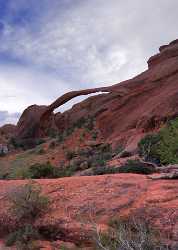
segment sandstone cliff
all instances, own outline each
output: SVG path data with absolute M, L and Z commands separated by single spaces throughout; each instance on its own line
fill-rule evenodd
M 177 97 L 178 77 L 178 39 L 167 45 L 161 46 L 159 54 L 152 57 L 148 60 L 148 70 L 130 80 L 114 85 L 108 87 L 84 90 L 67 93 L 57 99 L 55 102 L 48 106 L 40 106 L 34 105 L 27 108 L 22 115 L 17 125 L 16 138 L 21 139 L 27 138 L 42 137 L 46 135 L 47 131 L 51 128 L 58 130 L 60 132 L 70 126 L 82 117 L 90 116 L 95 118 L 97 127 L 101 133 L 102 137 L 108 142 L 113 144 L 122 143 L 127 146 L 130 145 L 133 149 L 144 133 L 159 129 L 168 119 L 175 117 L 178 113 L 177 107 L 178 101 Z M 73 108 L 63 113 L 54 114 L 53 111 L 76 96 L 92 94 L 97 92 L 107 92 L 89 98 L 82 102 L 73 106 Z

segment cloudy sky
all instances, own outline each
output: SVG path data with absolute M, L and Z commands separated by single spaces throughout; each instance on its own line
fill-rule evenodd
M 15 123 L 20 113 L 29 105 L 34 104 L 48 104 L 60 95 L 67 91 L 90 87 L 109 85 L 129 78 L 146 69 L 147 65 L 146 62 L 149 57 L 157 52 L 159 46 L 178 38 L 178 30 L 177 32 L 178 20 L 177 16 L 178 10 L 178 0 L 172 0 L 64 0 L 0 0 L 0 125 L 9 122 Z

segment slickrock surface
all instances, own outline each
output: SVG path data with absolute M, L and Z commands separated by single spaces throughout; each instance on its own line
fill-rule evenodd
M 178 241 L 178 181 L 174 180 L 151 180 L 144 176 L 131 174 L 119 174 L 117 175 L 96 176 L 88 177 L 73 177 L 60 179 L 46 180 L 39 180 L 37 181 L 42 187 L 43 192 L 50 197 L 52 203 L 50 211 L 41 219 L 37 223 L 43 228 L 53 226 L 61 230 L 61 240 L 77 244 L 80 242 L 87 245 L 88 243 L 88 238 L 91 233 L 91 227 L 94 220 L 99 225 L 104 225 L 112 218 L 116 218 L 122 216 L 135 213 L 136 210 L 141 215 L 149 217 L 153 224 L 156 224 L 161 230 L 166 231 L 173 235 L 172 241 Z M 4 212 L 4 208 L 9 205 L 6 202 L 6 194 L 19 185 L 22 185 L 28 181 L 0 181 L 1 188 L 0 191 L 0 213 Z

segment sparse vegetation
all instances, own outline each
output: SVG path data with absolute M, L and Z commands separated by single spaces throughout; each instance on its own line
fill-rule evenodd
M 5 153 L 1 151 L 0 153 L 0 157 L 4 157 L 6 154 Z
M 116 155 L 117 155 L 121 153 L 124 149 L 122 145 L 120 144 L 119 144 L 115 147 L 114 152 Z
M 68 150 L 65 154 L 67 160 L 70 160 L 75 157 L 76 154 L 75 151 L 72 151 Z
M 53 128 L 49 128 L 47 132 L 48 136 L 52 138 L 56 138 L 57 134 L 57 130 Z
M 9 195 L 10 208 L 9 211 L 15 226 L 14 230 L 10 232 L 6 240 L 6 245 L 9 246 L 16 244 L 17 249 L 22 250 L 34 250 L 39 248 L 34 242 L 34 240 L 39 239 L 40 235 L 38 229 L 34 225 L 35 220 L 46 212 L 49 206 L 49 199 L 45 196 L 41 194 L 41 188 L 38 184 L 33 182 L 29 182 L 23 186 L 18 187 L 13 191 Z M 9 229 L 12 230 L 12 228 Z
M 6 246 L 10 247 L 16 244 L 17 249 L 22 250 L 38 250 L 40 249 L 39 246 L 33 241 L 39 239 L 40 236 L 38 232 L 32 225 L 28 224 L 14 232 L 10 233 L 7 238 L 5 243 L 6 245 Z
M 148 166 L 145 164 L 144 164 L 137 160 L 128 160 L 126 164 L 118 168 L 118 172 L 121 173 L 129 173 L 142 174 L 146 175 L 151 174 L 155 172 L 155 169 L 153 167 L 149 166 Z
M 47 208 L 49 205 L 49 201 L 47 197 L 42 195 L 41 192 L 41 188 L 38 184 L 33 181 L 30 181 L 30 182 L 26 184 L 23 186 L 18 187 L 8 195 L 11 206 L 10 208 L 10 212 L 14 218 L 21 222 L 21 224 L 31 223 L 32 222 L 38 217 L 45 212 Z
M 142 139 L 138 145 L 140 154 L 142 156 L 147 160 L 166 165 L 171 164 L 177 164 L 178 162 L 178 117 L 173 120 L 168 122 L 166 126 L 163 128 L 156 134 L 147 135 L 146 137 Z
M 87 116 L 89 117 L 82 117 L 76 121 L 76 122 L 72 124 L 72 126 L 67 128 L 61 133 L 55 136 L 56 138 L 57 136 L 57 140 L 59 143 L 63 143 L 66 138 L 72 134 L 75 130 L 76 129 L 84 128 L 85 130 L 90 132 L 90 131 L 94 130 L 94 124 L 95 122 L 93 117 Z M 81 135 L 81 142 L 84 138 L 84 135 Z
M 58 178 L 59 174 L 58 175 L 59 169 L 60 168 L 55 167 L 48 162 L 46 163 L 36 163 L 31 165 L 31 166 L 20 168 L 14 169 L 12 168 L 9 173 L 8 173 L 5 175 L 6 179 L 39 179 L 44 178 L 42 179 L 49 178 Z
M 133 216 L 133 218 L 114 220 L 109 223 L 109 229 L 106 233 L 102 232 L 95 228 L 95 234 L 94 238 L 96 243 L 96 249 L 111 250 L 153 250 L 157 249 L 164 250 L 169 249 L 160 242 L 160 238 L 158 230 L 157 230 L 150 225 L 150 223 L 145 220 L 138 218 L 134 218 Z
M 95 175 L 99 175 L 112 174 L 119 173 L 119 168 L 116 168 L 112 166 L 97 166 L 99 167 L 95 167 L 91 170 L 93 170 L 93 173 L 91 174 Z
M 155 162 L 160 161 L 157 159 L 156 152 L 157 145 L 160 141 L 160 137 L 159 134 L 148 134 L 140 141 L 138 145 L 139 151 L 140 156 L 141 156 L 147 161 L 151 161 Z
M 16 149 L 20 148 L 24 150 L 28 150 L 29 149 L 34 148 L 39 145 L 45 142 L 45 140 L 41 138 L 35 139 L 34 138 L 20 139 L 20 140 L 13 137 L 9 140 L 9 145 L 11 145 Z
M 38 164 L 40 163 L 34 164 L 28 169 L 28 176 L 32 179 L 49 178 L 56 178 L 58 177 L 58 173 L 59 169 L 53 166 L 48 162 L 44 164 Z

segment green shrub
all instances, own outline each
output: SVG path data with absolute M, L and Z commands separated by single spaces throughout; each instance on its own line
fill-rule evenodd
M 58 172 L 58 178 L 67 177 L 69 177 L 73 175 L 78 171 L 81 170 L 80 165 L 74 164 L 73 165 L 69 165 L 59 169 Z
M 146 175 L 154 173 L 155 171 L 154 167 L 144 164 L 137 160 L 129 160 L 126 164 L 118 168 L 118 172 L 121 173 L 127 173 L 144 174 Z
M 41 155 L 45 154 L 47 152 L 42 148 L 38 148 L 40 149 L 37 149 L 35 153 Z
M 93 131 L 92 135 L 92 139 L 95 140 L 97 139 L 98 135 L 97 131 Z
M 56 138 L 57 137 L 57 133 L 56 129 L 52 128 L 49 128 L 47 132 L 48 136 L 52 138 Z
M 12 137 L 9 142 L 9 144 L 13 146 L 16 149 L 20 148 L 24 150 L 32 149 L 32 148 L 36 147 L 36 146 L 41 144 L 45 142 L 45 140 L 41 138 L 30 138 L 20 139 Z
M 13 245 L 14 245 L 14 244 L 16 241 L 18 237 L 18 231 L 17 231 L 10 233 L 6 239 L 5 244 L 5 245 L 9 247 Z
M 111 166 L 97 166 L 99 167 L 94 167 L 93 170 L 93 175 L 101 175 L 110 174 L 114 174 L 120 172 L 117 170 L 119 169 Z
M 8 171 L 7 175 L 7 179 L 30 179 L 31 177 L 29 170 L 29 168 L 28 167 L 20 166 L 18 167 L 13 168 L 13 167 Z
M 163 128 L 156 134 L 148 135 L 140 141 L 139 145 L 138 143 L 139 151 L 140 155 L 144 157 L 145 159 L 153 161 L 159 162 L 166 165 L 169 164 L 177 164 L 178 162 L 178 118 L 175 118 L 175 119 L 171 121 Z
M 84 123 L 84 128 L 88 130 L 88 131 L 92 131 L 94 128 L 94 118 L 92 117 L 88 117 L 86 120 L 85 125 Z
M 35 179 L 46 178 L 57 178 L 58 176 L 58 168 L 57 168 L 53 166 L 48 162 L 45 164 L 41 164 L 37 163 L 32 165 L 28 170 L 28 174 L 29 178 Z
M 73 125 L 73 127 L 82 128 L 86 121 L 87 120 L 83 117 L 82 117 L 76 121 Z
M 57 138 L 57 142 L 62 143 L 63 143 L 64 139 L 65 139 L 63 133 L 59 133 L 61 134 L 58 134 Z
M 49 201 L 47 197 L 42 195 L 41 192 L 41 187 L 37 184 L 33 182 L 29 182 L 23 186 L 18 187 L 13 191 L 9 194 L 9 200 L 11 205 L 10 212 L 21 224 L 33 222 L 35 219 L 45 212 L 49 205 Z
M 29 182 L 23 186 L 18 187 L 10 193 L 8 195 L 10 206 L 9 212 L 10 216 L 10 220 L 13 221 L 13 228 L 11 225 L 11 232 L 8 236 L 6 240 L 6 246 L 12 246 L 16 243 L 16 249 L 23 250 L 34 250 L 41 249 L 35 243 L 34 245 L 34 240 L 39 239 L 40 235 L 38 229 L 34 227 L 36 219 L 42 215 L 47 212 L 49 205 L 49 201 L 47 197 L 41 194 L 41 187 L 37 183 L 33 182 Z
M 56 141 L 52 141 L 51 143 L 50 141 L 49 148 L 49 149 L 53 149 L 57 146 L 57 142 Z
M 65 155 L 67 160 L 70 160 L 75 157 L 76 153 L 74 151 L 70 151 L 70 150 L 66 152 Z
M 159 134 L 148 134 L 142 139 L 141 140 L 138 145 L 139 151 L 139 155 L 143 157 L 145 160 L 150 161 L 154 161 L 158 160 L 157 157 L 156 153 L 157 145 L 159 144 L 160 140 L 161 139 Z
M 116 155 L 117 155 L 121 153 L 124 149 L 124 147 L 120 144 L 119 144 L 115 147 L 114 152 Z
M 33 249 L 40 249 L 36 247 L 38 246 L 34 244 L 33 241 L 39 239 L 39 235 L 38 230 L 34 228 L 31 224 L 27 224 L 16 231 L 9 234 L 5 242 L 6 246 L 10 247 L 14 245 L 16 242 L 17 248 L 18 249 L 22 250 Z
M 46 142 L 45 139 L 41 138 L 37 138 L 39 139 L 36 139 L 36 145 L 40 145 Z

